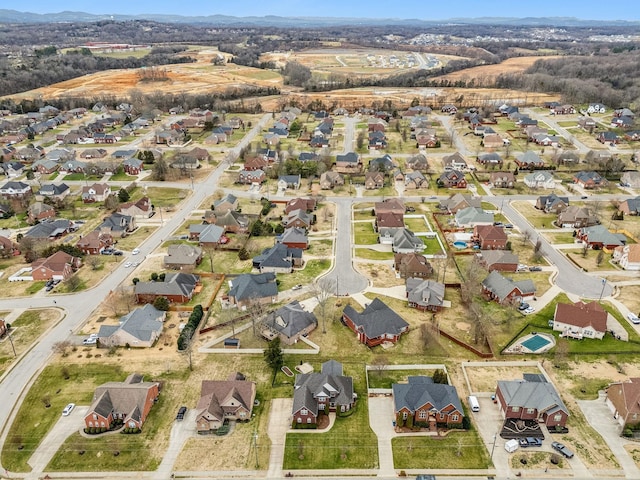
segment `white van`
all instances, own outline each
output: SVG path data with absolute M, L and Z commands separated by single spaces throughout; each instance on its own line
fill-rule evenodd
M 474 412 L 479 412 L 480 410 L 480 406 L 478 400 L 476 396 L 469 396 L 468 399 L 469 405 L 473 413 Z
M 519 447 L 519 445 L 518 440 L 514 439 L 510 439 L 512 440 L 508 440 L 505 444 L 505 449 L 508 453 L 512 453 L 516 451 Z

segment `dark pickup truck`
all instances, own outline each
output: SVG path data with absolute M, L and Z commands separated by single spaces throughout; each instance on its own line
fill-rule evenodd
M 531 447 L 540 447 L 542 446 L 542 442 L 543 441 L 538 438 L 532 437 L 528 437 L 524 438 L 519 438 L 519 443 L 520 447 L 524 448 Z

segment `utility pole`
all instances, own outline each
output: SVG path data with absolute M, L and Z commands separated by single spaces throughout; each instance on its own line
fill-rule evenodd
M 14 344 L 12 340 L 12 335 L 10 331 L 7 332 L 8 338 L 9 340 L 13 351 L 14 357 L 17 357 L 17 355 Z
M 256 469 L 259 468 L 258 456 L 257 441 L 258 437 L 257 430 L 254 430 L 253 440 L 255 453 L 255 467 Z

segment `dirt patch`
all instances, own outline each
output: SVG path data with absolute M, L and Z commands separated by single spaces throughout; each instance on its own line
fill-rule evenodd
M 469 332 L 471 327 L 472 326 L 468 323 L 464 322 L 457 322 L 455 325 L 457 329 L 461 330 L 465 332 Z
M 505 74 L 522 73 L 531 66 L 538 60 L 557 59 L 557 56 L 525 56 L 510 58 L 498 64 L 474 67 L 451 73 L 437 78 L 451 80 L 453 81 L 473 78 L 487 80 L 492 79 L 501 74 Z

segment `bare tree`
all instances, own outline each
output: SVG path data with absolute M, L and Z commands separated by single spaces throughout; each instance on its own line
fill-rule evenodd
M 336 284 L 335 280 L 325 277 L 323 277 L 312 284 L 312 292 L 314 297 L 318 303 L 318 307 L 317 307 L 322 325 L 322 329 L 323 333 L 326 333 L 326 323 L 327 317 L 331 314 L 330 310 L 331 298 L 336 289 Z
M 373 358 L 372 364 L 372 370 L 375 371 L 378 376 L 381 377 L 383 373 L 388 367 L 389 363 L 388 359 L 386 355 L 378 355 Z
M 530 230 L 525 229 L 521 234 L 522 242 L 523 246 L 524 245 L 531 239 L 531 235 L 532 235 Z
M 256 297 L 252 297 L 248 302 L 247 309 L 247 313 L 249 314 L 252 325 L 253 334 L 256 338 L 258 335 L 256 328 L 259 323 L 263 318 L 267 310 L 266 305 L 262 303 L 260 298 Z
M 70 341 L 58 341 L 60 342 L 55 342 L 52 347 L 53 352 L 59 354 L 63 356 L 67 356 L 67 351 L 71 346 L 72 345 Z

